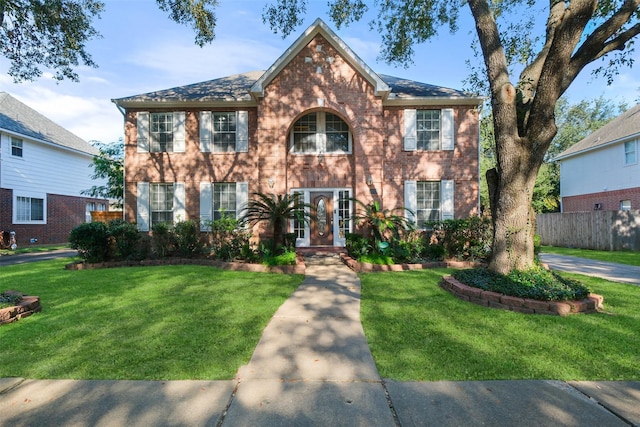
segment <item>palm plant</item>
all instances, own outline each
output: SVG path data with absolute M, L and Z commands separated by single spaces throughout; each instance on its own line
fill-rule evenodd
M 287 221 L 292 220 L 303 221 L 307 223 L 314 217 L 312 212 L 313 206 L 306 204 L 301 200 L 299 193 L 289 194 L 266 194 L 257 192 L 253 194 L 253 199 L 248 202 L 247 208 L 241 220 L 253 226 L 261 222 L 267 222 L 269 228 L 273 233 L 273 252 L 284 244 L 287 227 Z
M 350 199 L 359 206 L 352 218 L 356 226 L 364 228 L 370 232 L 375 240 L 376 244 L 387 241 L 392 238 L 399 239 L 401 230 L 411 229 L 414 225 L 404 215 L 405 211 L 412 212 L 408 209 L 403 207 L 399 207 L 391 209 L 381 209 L 380 202 L 376 200 L 366 203 L 354 198 Z

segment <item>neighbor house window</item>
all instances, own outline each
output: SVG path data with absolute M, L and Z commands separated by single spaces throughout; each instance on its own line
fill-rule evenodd
M 439 150 L 441 145 L 440 144 L 440 110 L 418 110 L 416 119 L 417 141 L 417 150 Z
M 88 202 L 87 204 L 86 202 L 85 221 L 88 222 L 92 222 L 92 218 L 91 213 L 92 211 L 96 211 L 96 204 L 93 202 Z
M 17 157 L 23 157 L 23 140 L 16 138 L 11 137 L 11 155 Z
M 150 184 L 149 191 L 150 189 L 150 200 L 151 224 L 164 223 L 173 223 L 174 183 L 156 183 L 154 184 Z
M 236 183 L 213 183 L 213 220 L 217 220 L 225 216 L 233 218 L 237 218 L 236 201 Z
M 624 200 L 620 202 L 620 210 L 625 211 L 630 211 L 631 209 L 631 201 L 629 200 Z
M 173 113 L 150 113 L 150 137 L 151 135 L 150 148 L 150 152 L 173 152 L 173 131 L 174 127 L 173 120 Z
M 418 228 L 426 228 L 430 222 L 441 220 L 440 207 L 441 194 L 440 193 L 441 185 L 440 181 L 418 181 L 416 184 L 416 212 L 415 212 Z
M 637 162 L 637 141 L 627 141 L 629 142 L 625 142 L 624 146 L 625 154 L 625 165 L 629 165 L 636 164 Z
M 306 154 L 325 153 L 350 153 L 351 137 L 348 124 L 338 116 L 334 114 L 326 112 L 315 112 L 306 115 L 299 119 L 294 125 L 291 135 L 291 139 L 292 149 L 294 153 Z
M 44 199 L 18 196 L 16 202 L 17 202 L 16 219 L 19 222 L 44 221 Z

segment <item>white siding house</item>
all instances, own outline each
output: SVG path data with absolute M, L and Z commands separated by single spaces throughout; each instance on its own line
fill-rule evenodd
M 560 164 L 560 193 L 563 212 L 570 212 L 596 210 L 640 210 L 640 105 L 637 105 L 565 151 L 555 158 Z
M 35 241 L 39 243 L 57 243 L 66 242 L 70 229 L 87 220 L 87 209 L 107 209 L 107 200 L 95 199 L 81 195 L 81 191 L 102 184 L 91 179 L 93 172 L 92 161 L 98 150 L 85 141 L 51 121 L 5 92 L 0 92 L 0 230 L 15 231 L 19 246 Z

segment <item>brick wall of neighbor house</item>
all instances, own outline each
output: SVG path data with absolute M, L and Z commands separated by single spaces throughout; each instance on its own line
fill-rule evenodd
M 565 197 L 562 198 L 562 206 L 563 212 L 571 212 L 590 211 L 595 210 L 595 204 L 601 204 L 600 209 L 605 211 L 620 210 L 620 202 L 624 200 L 631 200 L 631 210 L 636 210 L 640 209 L 640 187 L 634 188 L 596 193 Z
M 13 206 L 13 192 L 9 189 L 0 189 L 0 206 L 2 207 L 0 215 L 0 228 L 16 232 L 16 241 L 19 246 L 26 246 L 30 244 L 30 239 L 37 239 L 37 244 L 55 244 L 68 242 L 68 237 L 71 230 L 86 221 L 86 204 L 90 202 L 108 204 L 107 199 L 97 199 L 50 194 L 47 195 L 47 224 L 12 224 Z

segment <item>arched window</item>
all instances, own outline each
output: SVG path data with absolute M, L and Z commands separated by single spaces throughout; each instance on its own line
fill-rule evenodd
M 334 114 L 326 112 L 313 112 L 302 117 L 295 123 L 291 135 L 291 147 L 293 153 L 304 154 L 335 153 L 351 153 L 351 135 L 348 124 L 338 116 Z

